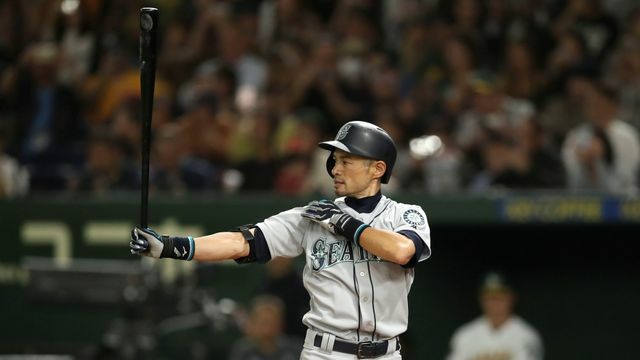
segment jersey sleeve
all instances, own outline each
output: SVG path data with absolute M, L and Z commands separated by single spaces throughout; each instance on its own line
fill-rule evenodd
M 294 257 L 300 255 L 304 249 L 302 243 L 305 232 L 310 222 L 301 216 L 303 207 L 297 207 L 270 217 L 261 222 L 256 225 L 262 232 L 272 258 L 277 257 Z
M 425 260 L 431 255 L 431 245 L 430 230 L 425 212 L 420 206 L 412 205 L 400 204 L 396 210 L 394 217 L 394 232 L 398 233 L 407 232 L 412 232 L 418 236 L 422 240 L 425 245 L 422 252 L 418 258 L 418 262 Z

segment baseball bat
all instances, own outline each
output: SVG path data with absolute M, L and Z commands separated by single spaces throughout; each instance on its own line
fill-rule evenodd
M 140 228 L 146 228 L 148 225 L 148 198 L 149 176 L 149 166 L 151 135 L 151 128 L 155 81 L 157 46 L 157 40 L 159 12 L 157 8 L 147 7 L 143 7 L 140 11 L 140 74 L 141 108 L 141 186 L 140 223 Z

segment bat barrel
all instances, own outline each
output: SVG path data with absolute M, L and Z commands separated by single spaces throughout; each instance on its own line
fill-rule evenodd
M 140 10 L 140 69 L 141 103 L 141 193 L 140 220 L 140 227 L 145 228 L 148 226 L 148 199 L 149 177 L 149 164 L 151 137 L 151 126 L 154 94 L 157 50 L 157 42 L 159 11 L 155 8 L 145 7 Z

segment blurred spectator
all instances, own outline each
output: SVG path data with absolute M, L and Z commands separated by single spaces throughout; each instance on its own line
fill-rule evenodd
M 404 29 L 403 36 L 399 39 L 400 43 L 398 51 L 399 61 L 405 76 L 405 81 L 415 81 L 424 75 L 432 79 L 443 74 L 441 51 L 443 45 L 450 36 L 448 33 L 450 28 L 442 19 L 435 17 L 430 17 L 423 20 L 419 19 L 415 19 L 405 25 Z
M 525 177 L 528 178 L 527 187 L 534 189 L 556 189 L 566 187 L 566 172 L 559 153 L 559 149 L 554 146 L 549 140 L 547 135 L 543 130 L 537 118 L 533 117 L 519 123 L 515 130 L 515 140 L 517 143 L 517 147 L 527 155 Z
M 400 79 L 400 74 L 390 61 L 386 61 L 380 64 L 380 66 L 372 71 L 370 83 L 370 88 L 373 104 L 376 107 L 374 113 L 369 115 L 366 119 L 371 122 L 375 122 L 379 112 L 388 113 L 388 109 L 398 105 L 401 98 L 400 93 L 401 86 Z
M 233 109 L 237 87 L 237 81 L 235 72 L 227 66 L 220 65 L 214 61 L 207 61 L 200 64 L 196 69 L 190 79 L 181 85 L 178 91 L 177 96 L 178 104 L 182 111 L 189 111 L 196 103 L 200 99 L 207 97 L 214 99 L 218 107 L 226 109 Z
M 338 36 L 339 44 L 338 46 L 339 52 L 343 54 L 348 53 L 352 55 L 365 55 L 379 46 L 380 35 L 378 31 L 378 27 L 375 22 L 379 17 L 379 9 L 375 2 L 353 2 L 343 1 L 338 3 L 332 19 L 332 29 Z
M 217 98 L 209 94 L 205 94 L 197 99 L 184 115 L 176 120 L 184 126 L 185 135 L 189 140 L 189 152 L 193 155 L 217 165 L 223 165 L 227 163 L 230 149 L 231 137 L 237 124 L 237 115 L 232 109 L 220 108 Z
M 60 63 L 57 75 L 59 83 L 71 86 L 80 85 L 90 70 L 91 62 L 91 57 L 95 43 L 91 26 L 91 19 L 89 17 L 89 6 L 87 1 L 68 1 L 60 1 L 60 6 L 57 10 L 56 29 L 57 36 L 60 46 Z
M 606 12 L 601 0 L 570 0 L 565 2 L 565 6 L 560 15 L 555 20 L 553 27 L 556 37 L 568 31 L 576 31 L 584 38 L 587 52 L 587 55 L 593 59 L 599 64 L 604 60 L 608 53 L 615 44 L 618 34 L 618 27 L 615 18 Z
M 485 57 L 486 67 L 493 70 L 499 69 L 500 64 L 500 59 L 504 57 L 504 47 L 509 41 L 513 41 L 508 37 L 510 36 L 509 29 L 510 22 L 513 21 L 513 14 L 508 7 L 511 5 L 509 1 L 501 0 L 490 0 L 485 2 L 485 12 L 480 30 L 484 39 L 484 52 L 491 55 Z
M 299 321 L 302 317 L 309 309 L 309 296 L 303 285 L 302 278 L 294 265 L 294 259 L 281 257 L 270 260 L 266 266 L 266 278 L 262 281 L 258 292 L 264 294 L 269 294 L 278 297 L 284 303 L 284 333 L 292 337 L 295 337 L 301 340 L 305 337 L 306 327 Z
M 621 119 L 632 124 L 638 129 L 640 129 L 640 26 L 640 6 L 635 11 L 629 14 L 626 23 L 625 32 L 617 48 L 611 55 L 603 76 L 607 83 L 619 91 L 620 110 L 619 115 Z
M 631 13 L 638 9 L 638 4 L 633 1 L 625 0 L 609 0 L 603 2 L 602 5 L 606 11 L 608 13 L 615 17 L 617 21 L 621 22 L 625 20 Z
M 153 147 L 150 180 L 151 188 L 157 191 L 162 191 L 171 194 L 184 194 L 190 191 L 201 191 L 219 188 L 219 175 L 211 165 L 205 161 L 189 156 L 187 142 L 181 128 L 175 124 L 168 124 L 157 130 L 153 139 Z
M 308 107 L 318 109 L 327 121 L 325 132 L 332 133 L 341 125 L 346 122 L 357 119 L 365 108 L 348 98 L 338 73 L 337 64 L 337 52 L 335 40 L 329 37 L 322 37 L 311 48 L 311 55 L 309 61 L 293 82 L 291 92 L 293 106 Z M 366 95 L 360 94 L 361 100 Z
M 290 96 L 292 90 L 291 85 L 298 74 L 296 73 L 306 64 L 302 64 L 305 60 L 302 47 L 298 44 L 283 41 L 275 45 L 272 50 L 268 55 L 267 63 L 268 69 L 267 77 L 265 81 L 265 88 L 260 102 L 261 112 L 265 112 L 274 119 L 278 119 L 286 116 L 293 112 L 292 106 L 293 102 Z
M 13 128 L 15 133 L 9 148 L 23 164 L 29 164 L 31 176 L 31 190 L 59 190 L 64 188 L 66 176 L 62 166 L 78 165 L 82 150 L 81 144 L 84 139 L 85 127 L 80 116 L 80 105 L 72 88 L 56 83 L 56 73 L 58 69 L 59 49 L 53 41 L 33 44 L 24 54 L 13 84 L 14 102 L 10 107 L 15 115 Z
M 439 148 L 435 149 L 434 153 L 426 158 L 422 163 L 422 169 L 424 177 L 425 189 L 429 194 L 437 194 L 456 193 L 462 189 L 463 155 L 451 136 L 450 130 L 444 122 L 438 124 L 434 124 L 429 132 L 430 136 L 436 136 L 440 143 Z M 437 138 L 431 138 L 435 141 Z
M 332 193 L 323 177 L 325 158 L 315 151 L 293 150 L 334 133 L 345 121 L 358 120 L 385 124 L 396 132 L 399 154 L 396 175 L 389 186 L 433 192 L 465 190 L 473 177 L 485 186 L 563 188 L 554 160 L 570 131 L 584 121 L 568 95 L 567 81 L 575 74 L 587 72 L 601 77 L 619 94 L 617 118 L 640 129 L 640 8 L 629 0 L 508 1 L 324 0 L 249 1 L 171 0 L 158 2 L 162 16 L 153 118 L 154 131 L 175 122 L 188 139 L 184 153 L 220 171 L 213 189 L 252 189 L 300 195 L 313 191 Z M 65 189 L 71 175 L 82 167 L 83 152 L 87 152 L 88 129 L 108 126 L 124 144 L 127 160 L 137 160 L 139 136 L 138 3 L 124 0 L 47 0 L 32 2 L 0 0 L 0 109 L 11 134 L 5 151 L 30 171 L 30 191 L 53 191 Z M 442 152 L 421 160 L 410 157 L 409 140 L 436 134 L 444 146 Z M 509 168 L 518 163 L 518 177 L 496 184 L 495 164 L 482 158 L 490 153 L 501 153 Z M 318 112 L 320 121 L 312 132 L 294 120 L 308 108 Z M 543 151 L 522 148 L 529 138 L 528 123 L 541 141 Z M 538 165 L 555 164 L 543 170 Z
M 124 96 L 115 101 L 106 99 L 110 93 L 109 89 L 116 78 L 118 78 L 128 71 L 133 71 L 128 61 L 125 50 L 112 44 L 112 45 L 101 50 L 101 56 L 97 66 L 97 70 L 85 78 L 78 95 L 85 104 L 85 109 L 84 117 L 86 122 L 90 124 L 100 124 L 107 120 L 112 114 L 113 106 L 118 107 L 121 102 L 139 95 L 132 89 Z M 105 101 L 111 104 L 108 106 L 104 105 Z M 120 95 L 115 93 L 113 96 Z
M 137 190 L 139 186 L 137 167 L 127 160 L 124 147 L 120 141 L 112 134 L 102 131 L 100 132 L 96 131 L 91 135 L 87 148 L 87 153 L 84 167 L 81 173 L 77 176 L 69 181 L 68 188 L 74 191 L 90 192 L 97 195 L 104 195 L 113 191 L 121 191 L 126 190 L 130 191 Z
M 504 29 L 503 40 L 501 41 L 505 46 L 512 42 L 521 43 L 526 43 L 530 48 L 532 53 L 538 57 L 532 61 L 542 65 L 550 50 L 549 45 L 554 43 L 553 36 L 550 29 L 553 18 L 558 12 L 558 7 L 562 5 L 562 2 L 550 1 L 518 1 L 490 0 L 490 2 L 505 2 L 508 16 L 508 24 Z
M 421 20 L 427 18 L 434 10 L 435 2 L 425 2 L 410 0 L 386 0 L 381 2 L 383 7 L 382 12 L 382 28 L 385 39 L 385 47 L 395 50 L 401 50 L 396 47 L 408 38 L 414 38 L 408 33 L 413 33 L 414 26 L 424 24 Z M 419 46 L 414 51 L 419 54 L 419 49 L 425 49 Z M 412 51 L 407 47 L 401 45 L 406 50 Z M 420 37 L 428 34 L 421 33 Z M 413 42 L 411 39 L 407 41 Z
M 535 109 L 530 101 L 523 99 L 518 99 L 507 96 L 497 83 L 495 77 L 490 74 L 478 74 L 468 80 L 468 94 L 471 107 L 466 111 L 462 112 L 457 121 L 453 135 L 458 145 L 465 153 L 465 171 L 470 173 L 464 176 L 472 177 L 479 171 L 483 171 L 483 153 L 490 152 L 497 152 L 511 156 L 510 151 L 506 147 L 510 142 L 514 144 L 518 141 L 514 138 L 514 129 L 534 115 Z M 491 172 L 497 170 L 486 168 Z M 495 161 L 492 157 L 489 161 Z
M 447 360 L 492 359 L 543 360 L 543 347 L 541 338 L 533 327 L 520 317 L 513 313 L 513 308 L 515 304 L 516 296 L 512 285 L 508 283 L 504 275 L 496 272 L 489 272 L 485 277 L 481 285 L 479 293 L 479 300 L 482 311 L 482 316 L 460 327 L 452 336 L 450 353 Z
M 473 177 L 469 186 L 472 191 L 477 192 L 483 192 L 490 189 L 509 188 L 523 188 L 527 186 L 528 179 L 526 175 L 529 160 L 527 154 L 520 149 L 517 148 L 515 143 L 509 138 L 499 133 L 489 132 L 482 144 L 481 154 L 483 162 L 482 170 Z
M 22 140 L 20 152 L 22 159 L 31 160 L 41 155 L 46 156 L 49 151 L 59 151 L 71 142 L 81 140 L 81 136 L 78 112 L 78 104 L 72 90 L 57 83 L 56 76 L 58 66 L 59 48 L 54 42 L 42 42 L 34 45 L 28 49 L 22 60 L 19 76 L 14 84 L 17 97 L 15 107 L 20 116 L 18 123 L 18 138 Z
M 90 115 L 94 124 L 101 124 L 105 122 L 110 118 L 121 103 L 133 98 L 139 98 L 140 94 L 140 76 L 138 70 L 128 66 L 125 71 L 116 70 L 115 74 L 106 68 L 106 73 L 100 79 L 99 90 L 95 95 L 96 107 L 91 111 Z M 163 79 L 158 77 L 155 81 L 154 97 L 161 98 L 170 96 L 172 90 L 167 82 Z M 123 64 L 119 62 L 125 59 L 113 59 L 119 63 L 112 66 L 120 67 Z M 118 57 L 117 50 L 113 50 L 117 53 L 112 55 Z M 105 66 L 111 66 L 106 63 Z
M 140 156 L 141 128 L 142 125 L 140 120 L 141 110 L 141 105 L 139 99 L 124 100 L 115 111 L 109 122 L 109 129 L 118 139 L 124 147 L 125 152 L 128 158 L 138 160 Z M 155 117 L 152 123 L 152 127 L 155 123 Z
M 504 66 L 500 81 L 504 83 L 504 87 L 506 95 L 515 98 L 527 99 L 533 101 L 537 100 L 541 93 L 545 84 L 545 79 L 537 64 L 538 56 L 534 52 L 530 45 L 521 41 L 512 41 L 506 44 Z
M 557 149 L 552 148 L 545 144 L 543 133 L 539 125 L 534 118 L 522 120 L 515 126 L 513 136 L 509 137 L 490 131 L 482 147 L 482 155 L 485 169 L 473 178 L 470 187 L 473 191 L 483 191 L 496 188 L 521 190 L 528 189 L 536 190 L 559 188 L 565 186 L 565 172 L 563 164 L 557 153 Z
M 324 120 L 317 110 L 303 108 L 295 116 L 284 118 L 276 132 L 276 144 L 279 148 L 282 160 L 275 175 L 275 190 L 280 193 L 291 195 L 300 195 L 311 192 L 315 187 L 314 180 L 309 176 L 312 158 L 317 149 L 317 145 L 322 139 L 322 133 L 321 128 Z
M 593 57 L 589 55 L 587 47 L 586 41 L 581 33 L 574 31 L 568 31 L 558 36 L 555 47 L 550 52 L 547 62 L 548 91 L 555 95 L 564 91 L 564 85 L 568 76 L 578 70 L 584 70 L 588 69 L 592 70 L 596 68 Z
M 476 64 L 476 55 L 472 44 L 468 39 L 457 37 L 448 42 L 443 49 L 444 55 L 444 60 L 447 74 L 443 91 L 444 109 L 445 114 L 450 115 L 458 114 L 466 110 L 470 105 L 472 95 L 471 80 L 477 75 Z
M 236 129 L 233 136 L 230 151 L 230 159 L 234 168 L 238 169 L 242 173 L 243 181 L 241 188 L 244 190 L 256 190 L 267 191 L 273 189 L 274 180 L 278 166 L 277 162 L 276 151 L 273 145 L 273 133 L 274 121 L 267 117 L 266 113 L 259 113 L 252 117 L 246 118 Z
M 576 112 L 583 116 L 583 124 L 570 131 L 563 145 L 562 152 L 563 160 L 567 169 L 570 188 L 574 190 L 582 190 L 603 191 L 620 194 L 636 194 L 638 187 L 638 178 L 640 166 L 640 137 L 637 129 L 618 119 L 617 115 L 619 110 L 617 97 L 613 91 L 599 81 L 582 76 L 575 76 L 569 80 L 569 94 L 574 102 Z
M 633 41 L 640 41 L 640 7 L 636 4 L 634 10 L 626 13 L 624 30 L 625 30 L 624 36 L 628 38 Z
M 310 168 L 309 159 L 301 154 L 292 153 L 282 157 L 275 179 L 275 186 L 274 190 L 278 193 L 293 196 L 302 195 L 308 192 L 308 185 L 307 181 Z
M 254 360 L 258 359 L 269 360 L 294 360 L 299 358 L 301 343 L 291 339 L 283 334 L 283 318 L 285 309 L 283 304 L 278 298 L 267 295 L 263 295 L 255 298 L 252 302 L 249 317 L 245 327 L 245 337 L 233 344 L 230 354 L 229 360 Z
M 217 47 L 213 46 L 219 25 L 223 22 L 228 15 L 228 8 L 225 2 L 197 1 L 183 2 L 182 7 L 175 16 L 168 20 L 162 45 L 160 49 L 161 55 L 158 60 L 158 68 L 175 86 L 186 80 L 191 68 L 196 67 L 203 62 L 216 55 Z
M 8 198 L 26 194 L 28 190 L 28 183 L 29 175 L 26 169 L 22 168 L 16 159 L 13 158 L 5 152 L 8 136 L 8 130 L 1 121 L 0 124 L 0 198 Z
M 540 122 L 545 132 L 549 134 L 555 144 L 560 145 L 569 130 L 577 126 L 581 120 L 565 97 L 566 85 L 567 80 L 574 74 L 580 72 L 595 72 L 597 68 L 592 59 L 588 54 L 584 38 L 579 32 L 570 31 L 562 34 L 558 39 L 556 45 L 550 52 L 545 70 L 545 75 L 547 84 L 544 90 L 545 95 L 541 100 L 540 109 Z
M 266 0 L 261 3 L 259 11 L 259 27 L 260 31 L 259 38 L 262 49 L 267 49 L 271 45 L 279 40 L 292 41 L 300 43 L 307 44 L 316 36 L 324 30 L 323 25 L 328 19 L 326 18 L 331 15 L 317 13 L 313 11 L 314 6 L 321 8 L 326 8 L 327 1 L 317 1 L 309 2 L 298 0 L 287 0 L 283 1 L 271 0 Z M 330 9 L 326 12 L 331 13 L 333 4 L 328 1 Z
M 4 1 L 0 3 L 0 76 L 0 80 L 4 81 L 3 77 L 5 76 L 4 72 L 13 65 L 17 63 L 24 46 L 27 39 L 27 34 L 22 2 L 18 0 L 12 0 L 8 1 Z M 4 96 L 8 95 L 0 87 L 0 93 Z M 1 105 L 3 100 L 0 100 Z
M 483 36 L 482 32 L 478 31 L 481 25 L 484 10 L 482 2 L 471 0 L 455 0 L 449 3 L 451 7 L 450 12 L 453 30 L 457 36 L 468 39 L 471 51 L 484 50 L 483 44 L 485 40 Z M 446 4 L 447 2 L 442 2 Z

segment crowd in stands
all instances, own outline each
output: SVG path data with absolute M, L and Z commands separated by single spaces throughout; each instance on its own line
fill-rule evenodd
M 139 13 L 142 4 L 160 8 L 160 40 L 153 112 L 153 133 L 150 182 L 152 191 L 181 194 L 199 191 L 269 191 L 292 196 L 316 192 L 331 194 L 332 185 L 325 168 L 326 153 L 315 144 L 332 137 L 343 123 L 357 119 L 377 124 L 391 133 L 400 151 L 390 188 L 434 194 L 515 190 L 589 191 L 628 195 L 637 192 L 640 170 L 640 4 L 633 0 L 379 0 L 163 0 L 151 1 L 105 0 L 0 0 L 0 197 L 59 191 L 102 194 L 139 189 L 140 167 Z

